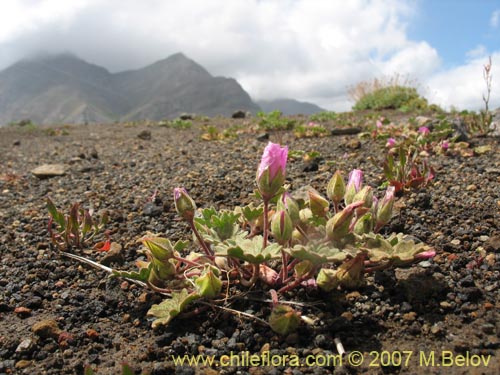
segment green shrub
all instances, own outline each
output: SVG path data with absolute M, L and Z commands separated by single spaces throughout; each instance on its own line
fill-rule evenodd
M 425 109 L 428 105 L 427 100 L 419 95 L 416 89 L 412 87 L 400 86 L 391 86 L 389 87 L 382 87 L 361 97 L 356 103 L 353 108 L 355 110 L 371 110 L 394 109 L 399 109 L 404 111 L 408 111 L 418 109 Z

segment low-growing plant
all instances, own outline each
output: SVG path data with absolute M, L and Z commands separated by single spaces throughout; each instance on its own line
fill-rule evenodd
M 230 127 L 221 131 L 216 126 L 210 125 L 206 125 L 202 127 L 203 132 L 200 138 L 207 141 L 222 140 L 229 139 L 233 139 L 238 137 L 235 127 Z
M 176 211 L 192 230 L 195 248 L 190 247 L 189 241 L 179 240 L 173 244 L 169 239 L 150 234 L 142 238 L 142 251 L 146 258 L 137 261 L 138 271 L 111 270 L 113 276 L 133 280 L 166 296 L 163 302 L 153 305 L 147 314 L 155 318 L 153 328 L 168 324 L 176 317 L 184 312 L 194 303 L 234 311 L 223 304 L 238 295 L 242 289 L 259 287 L 271 294 L 272 300 L 271 313 L 267 323 L 256 317 L 252 318 L 269 325 L 276 333 L 285 335 L 294 330 L 305 318 L 288 303 L 278 301 L 278 295 L 282 296 L 298 287 L 319 288 L 327 292 L 339 288 L 358 288 L 364 284 L 364 274 L 377 270 L 401 266 L 434 256 L 435 252 L 423 243 L 418 243 L 400 233 L 384 237 L 378 231 L 391 220 L 396 188 L 390 185 L 381 199 L 376 199 L 372 187 L 363 184 L 362 170 L 352 170 L 346 184 L 340 172 L 336 171 L 325 188 L 326 196 L 311 188 L 305 197 L 292 198 L 285 183 L 288 148 L 270 142 L 265 149 L 257 171 L 255 196 L 257 202 L 231 209 L 199 208 L 184 188 L 175 188 L 173 195 Z
M 434 179 L 435 173 L 434 169 L 428 164 L 427 160 L 420 158 L 418 151 L 414 148 L 406 148 L 403 144 L 388 152 L 383 164 L 383 172 L 385 176 L 387 185 L 394 186 L 396 192 L 402 192 L 423 187 L 427 185 Z
M 390 78 L 374 79 L 371 81 L 363 81 L 352 87 L 348 90 L 350 96 L 355 101 L 354 110 L 375 110 L 394 109 L 406 112 L 413 110 L 428 109 L 428 104 L 426 99 L 420 96 L 417 89 L 415 81 L 397 74 Z
M 308 118 L 312 122 L 319 122 L 321 123 L 336 120 L 338 116 L 336 112 L 330 111 L 324 111 L 326 112 L 321 112 L 314 114 L 313 114 Z
M 50 217 L 48 225 L 48 230 L 52 243 L 58 248 L 62 250 L 70 250 L 73 248 L 82 248 L 89 245 L 96 235 L 100 233 L 108 221 L 108 216 L 105 212 L 98 221 L 93 216 L 93 211 L 81 208 L 78 203 L 74 203 L 69 209 L 68 213 L 58 210 L 50 198 L 47 198 L 46 204 Z
M 268 131 L 278 131 L 289 130 L 293 129 L 295 124 L 295 120 L 284 117 L 282 117 L 282 113 L 278 110 L 267 113 L 263 112 L 258 112 L 257 116 L 259 119 L 258 127 L 262 129 Z
M 185 120 L 178 118 L 176 118 L 176 119 L 168 121 L 163 121 L 159 123 L 159 126 L 161 126 L 176 129 L 190 129 L 192 126 L 192 121 L 190 120 Z
M 294 134 L 296 138 L 303 138 L 324 137 L 329 135 L 328 130 L 324 127 L 314 122 L 310 122 L 304 125 L 299 125 L 295 126 L 294 130 Z

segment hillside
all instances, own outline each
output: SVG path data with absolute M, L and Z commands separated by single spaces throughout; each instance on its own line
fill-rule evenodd
M 260 109 L 235 80 L 230 78 L 214 77 L 200 65 L 179 53 L 140 69 L 113 74 L 101 67 L 89 63 L 70 54 L 49 55 L 23 60 L 0 72 L 0 124 L 29 119 L 36 123 L 46 124 L 59 123 L 89 123 L 147 119 L 157 120 L 176 117 L 183 112 L 192 112 L 209 116 L 228 115 L 239 109 L 256 113 Z
M 293 99 L 278 99 L 274 100 L 268 100 L 270 101 L 261 100 L 256 103 L 261 107 L 263 111 L 268 112 L 272 111 L 277 110 L 281 111 L 283 115 L 296 115 L 298 114 L 309 115 L 320 112 L 326 111 L 326 110 L 312 103 L 298 101 Z

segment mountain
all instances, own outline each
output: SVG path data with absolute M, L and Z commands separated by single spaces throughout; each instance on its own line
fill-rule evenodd
M 293 99 L 278 99 L 274 100 L 266 101 L 262 100 L 257 102 L 264 112 L 270 112 L 276 110 L 281 111 L 283 115 L 295 115 L 299 114 L 310 115 L 315 113 L 322 112 L 326 111 L 326 110 L 312 103 L 305 102 L 301 102 Z
M 30 119 L 35 123 L 91 123 L 146 119 L 157 120 L 176 117 L 184 111 L 211 116 L 220 114 L 229 115 L 237 110 L 256 112 L 259 108 L 235 80 L 230 78 L 214 77 L 201 66 L 180 53 L 178 53 L 141 69 L 112 74 L 103 68 L 80 59 L 71 54 L 49 55 L 23 60 L 0 72 L 0 124 L 26 119 Z

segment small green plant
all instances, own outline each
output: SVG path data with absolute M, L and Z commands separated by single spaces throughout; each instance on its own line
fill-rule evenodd
M 397 74 L 390 78 L 376 79 L 369 81 L 363 81 L 352 87 L 348 90 L 350 96 L 355 101 L 354 110 L 372 110 L 395 109 L 407 112 L 411 110 L 427 109 L 428 105 L 427 100 L 419 95 L 417 90 L 415 81 L 400 76 Z
M 108 221 L 108 216 L 105 212 L 99 220 L 94 219 L 91 211 L 81 208 L 78 203 L 74 203 L 66 214 L 62 211 L 58 210 L 50 198 L 47 198 L 46 206 L 50 216 L 48 226 L 48 230 L 52 243 L 58 248 L 62 250 L 70 250 L 73 248 L 82 248 L 90 244 L 96 235 L 100 233 Z
M 314 114 L 309 117 L 310 122 L 318 122 L 322 123 L 336 120 L 338 116 L 336 112 L 331 111 L 327 111 L 325 112 L 321 112 Z
M 323 137 L 328 136 L 329 134 L 328 130 L 324 127 L 318 124 L 313 122 L 309 122 L 308 124 L 304 125 L 299 125 L 294 128 L 294 134 L 296 138 L 302 138 Z
M 377 200 L 371 187 L 363 184 L 362 170 L 352 170 L 346 185 L 340 171 L 335 172 L 326 187 L 326 198 L 312 188 L 305 197 L 293 198 L 284 184 L 289 149 L 270 142 L 265 149 L 257 171 L 255 197 L 258 203 L 231 209 L 199 208 L 184 188 L 175 188 L 173 196 L 177 213 L 190 227 L 195 246 L 190 246 L 188 241 L 179 240 L 173 244 L 169 239 L 150 234 L 142 238 L 142 251 L 146 258 L 137 261 L 138 271 L 111 270 L 113 276 L 128 278 L 166 296 L 162 302 L 151 307 L 147 314 L 155 318 L 153 327 L 165 326 L 196 303 L 235 312 L 224 304 L 244 290 L 259 287 L 270 293 L 273 301 L 268 322 L 251 316 L 280 334 L 287 335 L 306 319 L 301 313 L 283 301 L 278 302 L 278 295 L 282 296 L 298 287 L 317 287 L 327 292 L 339 288 L 357 288 L 364 284 L 364 274 L 377 270 L 406 265 L 435 255 L 434 250 L 401 234 L 392 234 L 386 238 L 379 233 L 380 229 L 391 220 L 396 188 L 390 186 L 381 199 Z
M 423 187 L 429 184 L 433 179 L 435 175 L 435 172 L 433 168 L 429 166 L 426 160 L 421 160 L 418 154 L 418 150 L 405 148 L 405 145 L 401 145 L 396 148 L 396 153 L 388 152 L 385 160 L 383 163 L 383 170 L 386 180 L 386 184 L 394 187 L 396 192 L 404 192 L 414 188 L 414 189 Z
M 276 110 L 268 113 L 260 112 L 257 113 L 257 117 L 260 119 L 258 124 L 259 128 L 268 131 L 277 131 L 290 130 L 294 128 L 295 122 L 294 120 L 283 117 L 280 111 Z
M 200 136 L 202 140 L 210 141 L 219 140 L 233 139 L 238 137 L 236 131 L 237 127 L 230 127 L 222 131 L 219 130 L 216 126 L 210 125 L 204 125 L 201 129 L 205 132 Z
M 183 120 L 179 118 L 176 119 L 168 121 L 163 121 L 159 123 L 159 126 L 161 126 L 176 129 L 190 129 L 192 126 L 192 121 L 190 120 Z

